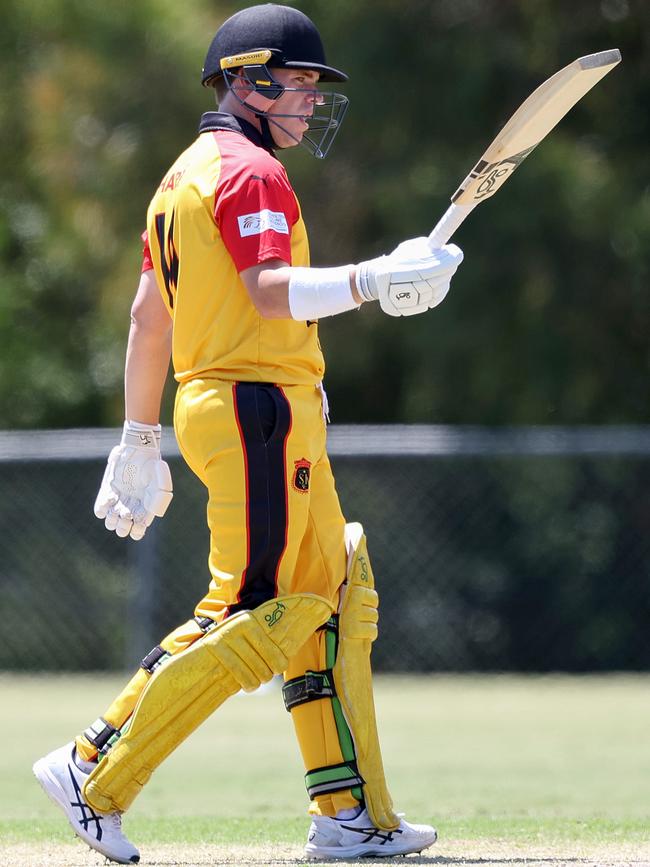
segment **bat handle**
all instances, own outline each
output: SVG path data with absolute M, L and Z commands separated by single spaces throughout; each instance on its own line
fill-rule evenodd
M 439 248 L 445 245 L 476 205 L 476 203 L 472 203 L 468 205 L 458 205 L 452 203 L 430 234 L 428 238 L 431 249 Z

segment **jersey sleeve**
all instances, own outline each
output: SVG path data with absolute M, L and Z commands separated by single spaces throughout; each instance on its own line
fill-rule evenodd
M 143 249 L 142 272 L 145 272 L 154 268 L 149 243 L 147 229 L 142 233 L 141 237 L 143 244 Z
M 238 272 L 271 259 L 280 259 L 291 265 L 291 230 L 300 215 L 295 195 L 280 163 L 275 168 L 251 166 L 220 184 L 217 193 L 214 216 L 224 243 L 234 262 Z

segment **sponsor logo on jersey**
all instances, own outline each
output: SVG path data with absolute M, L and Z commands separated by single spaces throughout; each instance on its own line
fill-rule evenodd
M 245 237 L 263 233 L 265 231 L 271 230 L 283 234 L 289 234 L 289 230 L 287 220 L 285 214 L 281 212 L 273 212 L 268 209 L 264 209 L 259 212 L 238 216 L 237 218 L 241 237 Z

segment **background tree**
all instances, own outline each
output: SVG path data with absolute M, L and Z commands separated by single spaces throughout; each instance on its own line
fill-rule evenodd
M 351 110 L 332 154 L 321 164 L 300 150 L 283 155 L 297 188 L 310 230 L 315 264 L 351 262 L 386 251 L 405 237 L 427 233 L 457 186 L 501 124 L 539 82 L 580 54 L 619 46 L 624 62 L 565 119 L 501 193 L 469 219 L 457 235 L 467 259 L 444 306 L 427 316 L 397 322 L 370 308 L 322 323 L 321 333 L 329 363 L 327 381 L 336 421 L 415 421 L 458 423 L 627 423 L 648 422 L 650 173 L 647 169 L 650 8 L 640 0 L 580 0 L 569 5 L 558 0 L 372 0 L 306 0 L 294 4 L 317 20 L 332 62 L 350 72 Z M 225 17 L 248 3 L 153 0 L 105 4 L 66 0 L 0 0 L 1 140 L 0 231 L 0 426 L 21 427 L 117 424 L 122 418 L 122 369 L 129 309 L 139 273 L 140 237 L 151 192 L 176 153 L 192 140 L 200 113 L 212 107 L 211 95 L 199 86 L 200 70 L 209 36 Z

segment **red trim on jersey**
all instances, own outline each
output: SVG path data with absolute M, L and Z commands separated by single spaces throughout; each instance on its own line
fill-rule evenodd
M 150 249 L 147 229 L 141 234 L 141 239 L 143 242 L 143 250 L 142 273 L 153 269 L 153 264 L 151 251 Z
M 221 155 L 221 168 L 215 198 L 214 217 L 223 241 L 239 272 L 271 259 L 279 259 L 291 265 L 291 229 L 299 218 L 299 210 L 295 195 L 282 164 L 270 153 L 234 132 L 220 130 L 212 132 Z

